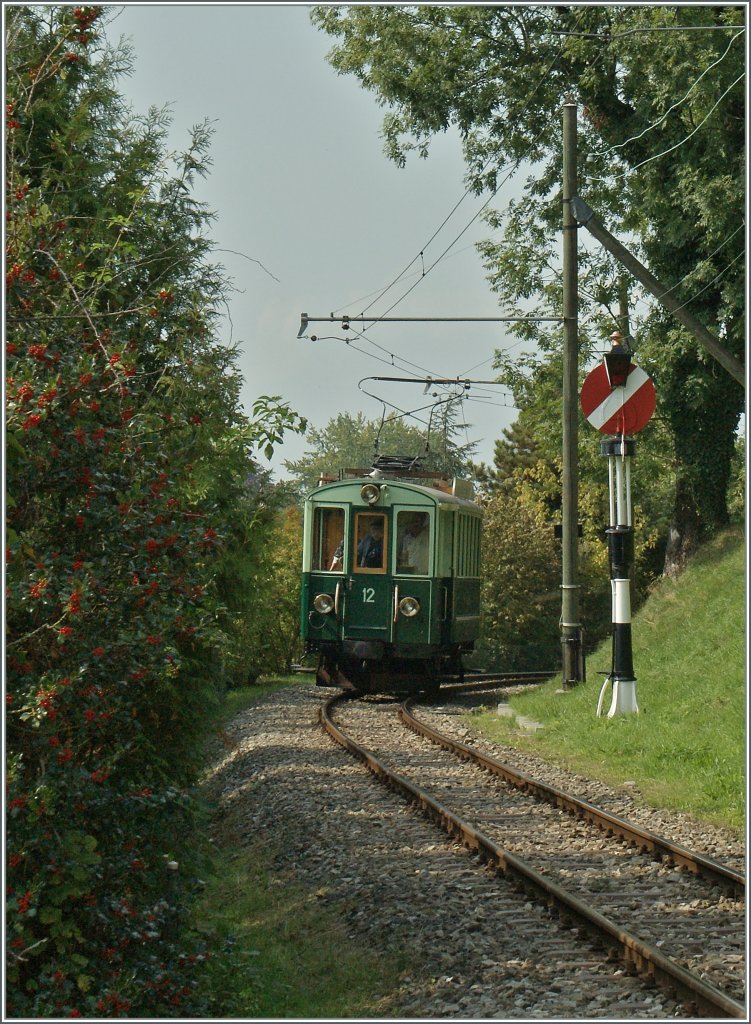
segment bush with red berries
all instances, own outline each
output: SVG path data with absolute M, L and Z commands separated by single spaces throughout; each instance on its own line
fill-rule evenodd
M 210 264 L 209 213 L 192 197 L 192 183 L 206 168 L 209 132 L 196 128 L 188 151 L 170 166 L 164 146 L 166 125 L 157 113 L 138 120 L 125 109 L 115 89 L 116 74 L 127 65 L 127 54 L 111 50 L 100 34 L 101 7 L 15 7 L 7 11 L 6 128 L 6 393 L 7 507 L 6 556 L 7 1013 L 12 1017 L 188 1016 L 211 1010 L 195 1002 L 200 969 L 211 952 L 185 938 L 183 916 L 189 900 L 190 872 L 184 869 L 197 812 L 190 794 L 210 716 L 221 696 L 223 630 L 217 568 L 231 545 L 256 447 L 277 441 L 300 420 L 277 400 L 264 398 L 253 421 L 241 414 L 235 352 L 217 340 L 218 312 L 228 287 L 221 268 Z

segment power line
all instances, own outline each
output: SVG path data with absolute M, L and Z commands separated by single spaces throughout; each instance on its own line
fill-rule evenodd
M 407 368 L 411 366 L 422 371 L 422 372 L 430 375 L 430 379 L 439 387 L 442 381 L 449 381 L 449 378 L 442 378 L 428 369 L 403 358 L 403 357 L 396 356 L 374 342 L 355 331 L 354 333 L 361 339 L 385 352 L 390 357 L 391 362 L 371 352 L 368 352 L 358 346 L 349 338 L 340 338 L 336 336 L 330 336 L 328 340 L 343 341 L 351 349 L 376 361 L 392 367 L 395 366 L 394 359 L 398 359 L 400 363 L 407 364 L 405 368 L 407 373 L 414 373 Z M 500 408 L 507 408 L 514 409 L 516 406 L 505 403 L 489 400 L 485 395 L 492 395 L 495 397 L 493 392 L 488 392 L 485 388 L 480 388 L 475 396 L 463 395 L 461 400 L 474 402 L 477 404 L 494 405 Z M 484 382 L 499 387 L 508 387 L 501 382 L 494 381 Z M 418 381 L 422 379 L 415 374 L 410 380 Z M 391 407 L 403 412 L 398 406 L 391 405 Z M 450 378 L 450 383 L 454 383 L 456 378 Z M 479 381 L 475 383 L 484 383 Z M 381 401 L 380 397 L 377 400 Z
M 408 290 L 397 299 L 374 323 L 382 322 L 388 320 L 387 314 L 393 310 L 420 282 L 448 253 L 487 207 L 491 201 L 518 168 L 544 133 L 544 129 L 530 143 L 523 155 L 517 159 L 501 182 L 467 224 L 432 264 L 425 271 L 424 266 L 424 253 L 469 194 L 471 189 L 466 189 L 464 193 L 418 253 L 407 265 L 363 310 L 363 314 L 379 301 L 402 278 L 418 259 L 423 260 L 423 272 Z M 562 42 L 553 60 L 540 77 L 515 114 L 518 118 L 528 108 L 535 94 L 548 79 L 553 69 L 563 53 L 564 44 Z M 302 336 L 309 321 L 306 314 L 302 314 L 298 337 Z M 410 362 L 387 352 L 393 366 L 395 357 L 402 362 Z M 489 160 L 479 173 L 484 174 L 493 162 Z M 544 318 L 550 322 L 560 322 L 560 318 Z M 365 327 L 361 336 L 364 340 Z M 578 21 L 582 14 L 578 14 L 576 20 Z M 502 320 L 506 318 L 494 318 Z
M 394 360 L 397 360 L 402 363 L 412 367 L 422 372 L 427 372 L 425 368 L 420 365 L 415 363 L 388 350 L 371 339 L 366 337 L 363 333 L 356 331 L 352 329 L 354 334 L 364 342 L 380 350 L 390 357 L 392 365 L 395 365 Z
M 729 92 L 745 77 L 745 71 L 729 86 L 690 134 L 680 141 L 662 152 L 650 157 L 619 174 L 612 174 L 607 177 L 587 176 L 587 180 L 592 181 L 608 181 L 614 178 L 624 178 L 641 167 L 670 153 L 679 148 L 690 140 L 700 129 Z
M 391 283 L 384 288 L 361 312 L 365 313 L 399 281 L 413 265 L 416 261 L 424 256 L 424 252 L 436 237 L 470 193 L 470 189 L 467 189 L 427 242 L 425 243 L 420 251 L 394 279 Z M 426 276 L 424 270 L 422 276 Z
M 525 153 L 517 159 L 501 182 L 483 203 L 470 220 L 454 239 L 422 274 L 420 278 L 395 301 L 376 322 L 387 319 L 386 315 L 390 312 L 406 298 L 438 263 L 442 261 L 453 247 L 477 219 L 495 197 L 503 186 L 518 169 L 522 162 L 545 132 L 545 127 L 530 143 Z M 528 97 L 528 103 L 534 93 Z M 519 113 L 523 113 L 525 107 Z M 552 68 L 548 68 L 548 73 Z
M 639 27 L 613 33 L 606 32 L 598 33 L 591 33 L 561 30 L 550 29 L 548 34 L 567 37 L 574 37 L 591 39 L 605 42 L 635 34 L 669 32 L 714 31 L 745 31 L 745 27 L 738 25 L 715 25 L 711 26 L 667 26 Z
M 429 374 L 434 381 L 448 380 L 448 378 L 442 378 L 437 374 L 429 369 L 404 358 L 397 356 L 358 332 L 353 332 L 365 342 L 377 348 L 390 357 L 390 363 L 386 360 L 357 346 L 352 344 L 351 340 L 347 338 L 339 338 L 335 336 L 330 336 L 330 340 L 343 340 L 347 346 L 360 353 L 379 362 L 395 367 L 397 365 L 394 360 L 398 360 L 400 364 L 405 364 L 405 370 L 409 373 L 415 373 L 407 367 L 413 367 L 425 374 Z M 413 379 L 419 379 L 416 373 Z M 488 383 L 497 384 L 496 380 Z
M 400 414 L 398 418 L 408 417 L 413 419 L 427 427 L 429 432 L 432 421 L 432 411 L 430 420 L 426 421 L 416 414 L 429 408 L 434 409 L 439 405 L 443 404 L 450 405 L 453 401 L 462 403 L 473 401 L 477 404 L 493 405 L 499 408 L 516 409 L 516 405 L 471 398 L 465 394 L 450 395 L 438 402 L 434 402 L 421 406 L 409 411 L 403 410 L 400 406 L 366 390 L 362 386 L 364 380 L 394 380 L 398 378 L 373 378 L 363 378 L 358 384 L 358 389 L 364 394 L 378 402 L 385 408 L 387 407 L 394 410 Z M 469 428 L 462 408 L 463 422 L 468 445 L 478 443 L 469 439 Z M 408 378 L 404 382 L 411 383 L 423 383 L 424 380 Z M 450 383 L 456 383 L 453 379 Z
M 337 308 L 349 308 L 356 307 L 362 302 L 374 296 L 379 296 L 387 291 L 390 285 L 382 286 L 362 296 L 358 297 L 343 305 L 338 306 Z M 476 247 L 473 245 L 469 245 L 451 254 L 451 259 Z M 417 277 L 421 276 L 421 271 L 416 271 L 407 277 Z M 421 253 L 411 262 L 415 262 Z M 366 307 L 362 312 L 366 312 L 369 307 Z
M 691 303 L 723 276 L 741 257 L 745 256 L 745 252 L 741 252 L 727 265 L 712 278 L 706 285 L 676 308 L 673 312 L 683 308 Z
M 682 104 L 706 74 L 724 60 L 735 40 L 739 38 L 742 33 L 740 32 L 731 39 L 731 40 L 722 56 L 706 68 L 691 86 L 682 99 L 677 101 L 669 107 L 657 121 L 647 126 L 641 133 L 613 146 L 606 150 L 597 151 L 590 154 L 593 156 L 606 156 L 610 153 L 640 139 L 650 131 L 659 126 L 671 112 Z
M 310 322 L 336 322 L 341 320 L 343 329 L 352 331 L 359 338 L 383 352 L 390 357 L 390 364 L 385 360 L 353 345 L 348 338 L 341 339 L 355 350 L 389 365 L 396 366 L 395 360 L 424 372 L 433 374 L 433 371 L 412 362 L 390 351 L 351 327 L 351 319 L 347 316 L 335 317 L 333 313 L 326 317 L 311 317 L 304 312 L 301 316 L 301 323 L 298 338 L 302 336 Z M 384 319 L 395 322 L 541 322 L 562 323 L 562 317 L 540 317 L 528 318 L 516 317 L 402 317 L 398 318 L 354 317 L 355 322 L 365 321 L 382 322 Z M 312 341 L 318 340 L 317 335 L 309 335 Z M 334 336 L 327 336 L 334 340 L 340 340 Z
M 446 255 L 488 205 L 508 179 L 516 170 L 543 133 L 542 131 L 529 145 L 525 154 L 514 163 L 508 174 L 456 238 L 421 276 L 415 284 L 394 303 L 386 312 L 388 313 L 406 297 L 417 285 Z M 364 309 L 363 313 L 369 309 L 393 287 L 406 273 L 418 259 L 423 258 L 425 251 L 470 193 L 471 189 L 468 188 L 420 251 L 380 294 Z M 523 105 L 510 116 L 519 117 L 526 111 L 532 99 L 543 83 L 548 80 L 550 74 L 563 53 L 563 44 L 561 44 L 559 51 L 525 99 Z M 491 165 L 492 160 L 488 160 L 479 174 L 484 174 Z M 580 12 L 576 20 L 582 16 Z

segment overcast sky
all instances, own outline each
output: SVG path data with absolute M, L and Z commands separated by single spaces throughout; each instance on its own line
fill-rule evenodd
M 434 241 L 425 245 L 464 194 L 463 164 L 457 136 L 438 138 L 427 161 L 411 156 L 404 170 L 385 159 L 380 132 L 383 111 L 353 77 L 339 77 L 324 58 L 334 41 L 311 25 L 307 4 L 150 4 L 114 6 L 108 36 L 129 38 L 135 53 L 135 73 L 120 80 L 120 90 L 137 113 L 169 103 L 174 117 L 170 145 L 184 146 L 191 126 L 207 118 L 214 122 L 213 169 L 197 193 L 218 215 L 211 234 L 218 249 L 233 250 L 218 255 L 239 290 L 230 304 L 232 337 L 240 344 L 246 412 L 259 395 L 280 395 L 318 428 L 340 412 L 362 412 L 370 419 L 380 418 L 384 406 L 357 387 L 363 377 L 429 375 L 492 378 L 492 352 L 508 345 L 504 324 L 377 324 L 347 346 L 340 324 L 312 323 L 307 332 L 323 340 L 297 339 L 301 315 L 359 314 L 415 258 L 410 272 L 366 313 L 391 317 L 491 317 L 503 314 L 487 284 L 474 242 L 490 234 L 479 218 L 467 229 L 486 197 L 467 196 Z M 477 459 L 492 461 L 494 441 L 515 417 L 508 391 L 474 386 L 460 416 L 469 425 L 457 440 L 478 442 Z M 421 385 L 364 381 L 363 389 L 407 411 L 426 404 Z M 289 438 L 270 463 L 278 479 L 286 475 L 281 460 L 298 458 L 307 448 L 305 438 Z M 460 239 L 425 277 L 421 275 L 466 228 Z M 497 208 L 512 194 L 513 182 L 493 200 Z

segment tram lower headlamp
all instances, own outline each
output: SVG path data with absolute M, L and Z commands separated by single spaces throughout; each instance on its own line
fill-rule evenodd
M 375 505 L 379 500 L 381 491 L 379 486 L 375 484 L 370 483 L 363 485 L 360 492 L 361 498 L 366 504 Z
M 419 600 L 414 597 L 403 597 L 399 603 L 399 610 L 401 614 L 408 618 L 414 617 L 419 613 L 421 606 Z
M 334 599 L 331 595 L 324 593 L 316 595 L 313 601 L 313 608 L 319 613 L 323 615 L 330 613 L 334 609 L 335 605 Z

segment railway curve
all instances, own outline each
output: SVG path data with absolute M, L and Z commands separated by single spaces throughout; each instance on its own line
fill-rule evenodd
M 456 780 L 454 771 L 426 750 L 439 741 L 447 757 L 459 756 L 464 763 L 475 757 L 472 748 L 426 727 L 403 705 L 400 714 L 412 729 L 425 730 L 431 741 L 415 754 L 404 757 L 394 740 L 393 705 L 379 710 L 391 710 L 390 721 L 378 734 L 377 745 L 388 753 L 377 755 L 333 721 L 333 707 L 347 715 L 349 732 L 355 705 L 339 696 L 330 699 L 321 709 L 321 720 L 331 737 L 365 763 L 370 770 L 391 788 L 398 789 L 455 837 L 556 912 L 564 922 L 573 922 L 635 970 L 670 990 L 699 1015 L 745 1019 L 743 980 L 745 961 L 742 948 L 744 879 L 738 872 L 620 819 L 551 787 L 547 787 L 491 758 L 481 758 L 482 774 L 500 775 L 505 788 L 515 788 L 517 801 L 527 791 L 548 802 L 547 811 L 561 820 L 579 815 L 578 827 L 592 831 L 593 822 L 605 834 L 625 838 L 612 865 L 613 876 L 626 875 L 626 893 L 608 901 L 632 904 L 625 920 L 638 921 L 638 926 L 624 926 L 622 912 L 615 920 L 610 910 L 607 914 L 609 881 L 597 900 L 590 900 L 593 874 L 601 880 L 604 870 L 601 863 L 592 866 L 592 852 L 576 837 L 573 857 L 550 869 L 562 854 L 550 848 L 541 853 L 541 833 L 552 833 L 551 818 L 539 810 L 507 811 L 501 828 L 491 820 L 497 809 L 489 813 L 488 783 L 483 781 L 480 807 L 464 811 L 468 783 Z M 706 891 L 683 898 L 684 917 L 710 919 L 710 925 L 691 940 L 676 938 L 675 921 L 670 922 L 671 941 L 685 944 L 674 957 L 662 952 L 661 923 L 680 915 L 672 895 L 666 897 L 660 873 L 669 877 L 667 892 L 691 882 L 705 885 Z M 509 821 L 542 819 L 543 826 L 534 840 L 516 835 L 508 849 Z M 649 905 L 660 905 L 664 916 L 655 918 L 644 932 L 645 898 L 634 894 L 633 886 L 645 888 L 645 876 Z M 634 848 L 666 862 L 662 867 L 641 856 L 650 869 L 633 869 Z M 536 858 L 519 854 L 537 845 Z M 498 781 L 492 799 L 498 802 Z M 356 702 L 361 710 L 369 702 Z M 372 732 L 365 737 L 372 745 Z M 700 877 L 685 877 L 691 871 Z M 733 948 L 729 958 L 722 953 Z M 712 982 L 720 979 L 723 989 Z

